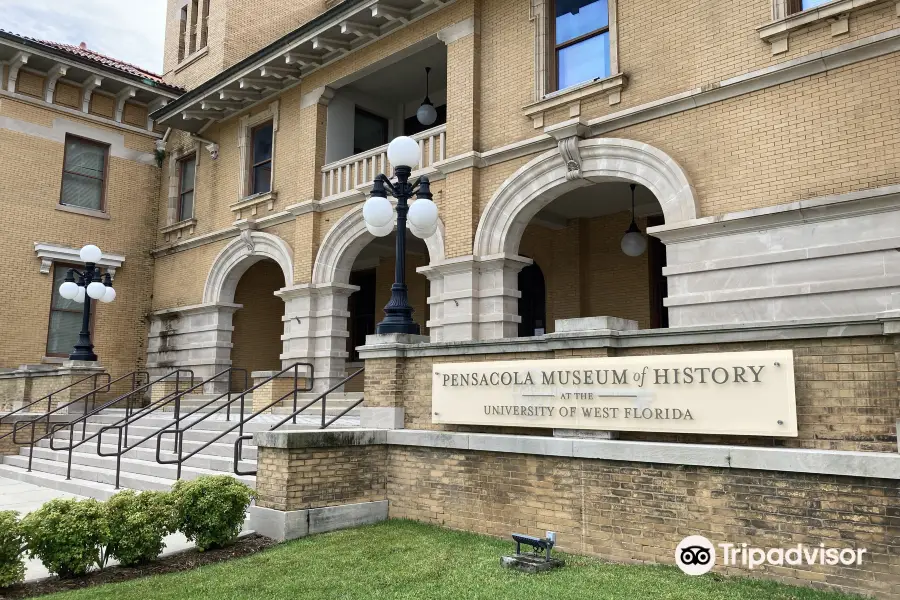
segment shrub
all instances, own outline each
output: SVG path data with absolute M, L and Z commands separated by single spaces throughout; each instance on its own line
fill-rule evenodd
M 105 560 L 101 552 L 108 542 L 109 534 L 105 505 L 93 499 L 80 500 L 66 499 L 55 499 L 46 503 L 39 509 L 26 516 L 21 522 L 21 528 L 30 556 L 39 558 L 49 571 L 63 577 L 84 575 L 93 564 L 103 567 Z
M 256 496 L 255 491 L 227 474 L 226 475 L 203 476 L 193 480 L 176 482 L 172 489 L 179 530 L 201 550 L 222 546 L 234 540 L 240 532 L 248 505 Z
M 171 496 L 168 492 L 145 491 L 138 493 L 128 489 L 115 495 L 106 502 L 109 528 L 109 543 L 106 554 L 118 560 L 121 565 L 130 566 L 150 561 L 160 555 L 164 547 L 163 537 L 176 530 L 175 512 Z
M 20 525 L 15 511 L 0 511 L 0 588 L 23 582 L 25 573 L 23 550 L 23 539 Z

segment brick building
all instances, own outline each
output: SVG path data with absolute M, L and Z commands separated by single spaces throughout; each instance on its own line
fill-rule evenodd
M 561 547 L 622 560 L 671 562 L 672 549 L 688 533 L 763 539 L 770 544 L 840 542 L 869 545 L 872 561 L 860 567 L 763 570 L 788 581 L 900 598 L 900 466 L 896 443 L 900 269 L 895 231 L 900 219 L 900 2 L 881 0 L 642 1 L 638 0 L 360 0 L 328 1 L 168 0 L 163 92 L 182 86 L 188 91 L 149 113 L 152 127 L 124 138 L 152 153 L 154 138 L 166 140 L 163 164 L 131 176 L 152 196 L 134 217 L 135 229 L 118 228 L 144 264 L 124 326 L 141 334 L 104 353 L 141 361 L 157 372 L 179 365 L 206 377 L 231 366 L 267 373 L 300 361 L 314 364 L 316 392 L 333 387 L 354 367 L 365 365 L 365 423 L 380 431 L 338 444 L 291 434 L 260 438 L 260 508 L 285 513 L 348 504 L 387 502 L 390 513 L 504 536 L 511 529 L 561 531 Z M 794 351 L 798 434 L 745 436 L 645 431 L 610 432 L 614 440 L 558 441 L 545 428 L 439 425 L 431 407 L 432 374 L 439 364 L 469 361 L 647 356 L 789 349 Z M 394 237 L 376 238 L 366 230 L 361 211 L 375 174 L 387 171 L 386 143 L 399 134 L 419 140 L 423 158 L 414 173 L 429 176 L 441 219 L 437 232 L 423 241 L 410 237 L 409 296 L 424 338 L 372 338 L 393 279 Z M 339 493 L 326 493 L 305 475 L 319 459 L 357 467 Z M 0 111 L 33 109 L 19 83 L 4 93 Z M 426 71 L 437 119 L 424 126 L 415 115 L 426 94 Z M 621 240 L 634 221 L 647 244 L 628 256 Z M 31 350 L 3 359 L 8 366 L 41 358 Z M 520 481 L 537 486 L 536 498 L 522 503 Z M 149 337 L 136 321 L 147 314 Z

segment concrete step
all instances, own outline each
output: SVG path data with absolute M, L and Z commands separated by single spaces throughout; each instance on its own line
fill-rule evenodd
M 174 418 L 168 414 L 154 413 L 148 416 L 138 419 L 133 425 L 153 427 L 158 429 L 164 427 L 174 427 Z M 210 431 L 216 431 L 220 432 L 229 429 L 237 424 L 237 415 L 233 415 L 231 422 L 221 419 L 209 418 L 197 424 L 195 428 Z M 101 423 L 108 426 L 122 420 L 122 415 L 109 414 L 103 413 L 90 418 L 88 424 Z M 249 433 L 268 430 L 272 423 L 267 423 L 262 419 L 257 418 L 245 424 L 244 431 Z M 196 421 L 199 417 L 184 417 L 180 426 L 184 427 Z M 109 435 L 117 435 L 114 431 Z M 128 429 L 131 430 L 131 424 Z
M 230 443 L 218 442 L 209 445 L 198 456 L 205 455 L 232 458 L 234 451 L 234 441 Z M 249 460 L 256 460 L 256 448 L 250 440 L 243 445 L 243 458 Z M 201 447 L 205 442 L 190 441 L 186 439 L 183 444 L 183 453 L 188 454 Z M 76 451 L 96 452 L 97 443 L 96 438 L 76 448 Z M 138 444 L 135 448 L 143 448 L 152 449 L 155 453 L 156 443 L 155 437 Z M 164 436 L 162 446 L 164 452 L 173 448 L 172 436 Z M 36 446 L 49 448 L 50 440 L 41 440 Z M 68 437 L 56 443 L 56 447 L 67 445 Z M 130 445 L 134 445 L 139 438 L 128 437 Z M 113 441 L 117 438 L 111 436 L 108 441 Z M 104 443 L 108 439 L 104 437 Z
M 205 442 L 210 441 L 221 435 L 223 431 L 214 431 L 197 428 L 185 430 L 184 435 L 184 441 Z M 128 425 L 128 442 L 133 443 L 141 438 L 155 434 L 159 431 L 159 427 L 147 426 L 141 423 Z M 104 443 L 115 444 L 118 436 L 118 430 L 112 430 L 103 433 L 102 439 Z M 100 431 L 104 424 L 88 422 L 85 427 L 88 437 Z M 219 441 L 225 443 L 233 444 L 238 435 L 237 430 L 224 435 Z M 65 440 L 69 439 L 68 431 L 61 431 L 54 434 L 58 439 Z M 79 424 L 74 436 L 75 441 L 81 439 L 81 427 Z M 173 440 L 173 434 L 167 434 L 163 439 Z M 96 438 L 90 443 L 95 446 L 97 442 Z
M 176 465 L 160 464 L 156 462 L 156 454 L 154 449 L 137 447 L 127 452 L 122 457 L 122 470 L 137 474 L 143 474 L 157 477 L 174 479 L 176 475 Z M 229 474 L 233 474 L 233 459 L 228 457 L 211 456 L 203 454 L 198 454 L 183 463 L 183 478 L 190 479 L 189 473 L 195 470 L 223 472 Z M 72 463 L 108 469 L 115 469 L 116 456 L 101 456 L 95 453 L 96 446 L 87 451 L 76 451 L 72 453 Z M 65 463 L 68 459 L 68 451 L 54 451 L 47 447 L 35 447 L 34 458 L 53 460 Z M 257 469 L 255 461 L 241 461 L 240 468 L 244 471 Z M 105 454 L 116 453 L 116 446 L 104 446 L 100 447 Z M 162 452 L 162 460 L 174 460 L 176 455 L 169 452 Z M 20 456 L 27 458 L 29 450 L 27 448 L 20 451 Z
M 160 465 L 146 461 L 138 461 L 123 458 L 119 486 L 137 490 L 169 490 L 175 481 L 175 465 Z M 71 479 L 115 485 L 115 459 L 112 460 L 110 466 L 101 467 L 75 463 L 73 454 L 73 463 L 71 469 Z M 67 469 L 66 453 L 58 453 L 63 456 L 62 461 L 35 457 L 32 461 L 32 472 L 37 471 L 65 477 Z M 28 456 L 3 456 L 3 464 L 27 470 Z M 220 474 L 213 471 L 184 466 L 182 472 L 182 479 L 193 479 L 202 475 Z M 251 487 L 255 487 L 255 476 L 236 477 Z M 130 469 L 141 469 L 149 473 L 135 472 Z
M 119 491 L 112 485 L 75 479 L 67 480 L 64 475 L 60 476 L 50 473 L 38 471 L 29 472 L 22 468 L 11 465 L 0 463 L 0 477 L 29 483 L 43 487 L 103 501 L 108 499 Z

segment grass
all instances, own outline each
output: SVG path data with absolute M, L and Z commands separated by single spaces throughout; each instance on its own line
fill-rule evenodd
M 192 599 L 338 600 L 499 599 L 550 598 L 561 600 L 645 600 L 848 600 L 848 596 L 765 581 L 709 575 L 691 578 L 674 567 L 607 564 L 592 558 L 568 555 L 564 569 L 535 576 L 499 567 L 499 556 L 512 552 L 512 542 L 463 532 L 457 532 L 413 522 L 395 520 L 376 525 L 315 536 L 287 543 L 245 558 L 198 568 L 191 571 L 145 578 L 44 597 L 56 600 L 173 600 Z

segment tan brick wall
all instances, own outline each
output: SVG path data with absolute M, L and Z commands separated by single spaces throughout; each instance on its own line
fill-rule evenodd
M 76 108 L 80 109 L 81 95 L 78 87 L 60 82 L 57 82 L 54 98 L 54 103 L 72 108 Z
M 8 202 L 5 212 L 5 226 L 0 245 L 8 270 L 17 273 L 17 286 L 7 286 L 0 293 L 0 301 L 10 309 L 0 314 L 0 326 L 15 344 L 5 344 L 0 351 L 0 367 L 16 367 L 22 364 L 40 362 L 45 353 L 52 289 L 52 275 L 39 273 L 40 262 L 35 254 L 33 244 L 38 241 L 78 248 L 89 242 L 97 244 L 102 250 L 126 255 L 126 263 L 117 271 L 114 285 L 119 296 L 113 304 L 95 303 L 94 345 L 102 363 L 115 377 L 144 362 L 147 331 L 145 317 L 150 307 L 149 282 L 152 278 L 150 250 L 156 219 L 156 205 L 153 201 L 159 184 L 157 167 L 114 156 L 110 157 L 106 193 L 106 209 L 111 219 L 102 219 L 56 210 L 59 204 L 64 148 L 62 143 L 0 128 L 0 177 L 7 182 L 15 182 L 15 201 Z M 10 99 L 4 98 L 0 103 L 0 115 L 47 127 L 52 126 L 54 119 L 62 118 L 109 131 L 121 130 Z M 149 137 L 130 133 L 125 138 L 126 147 L 147 152 L 152 151 L 153 143 Z
M 0 423 L 0 456 L 19 455 L 21 447 L 28 448 L 28 446 L 20 443 L 29 441 L 33 435 L 35 439 L 39 439 L 46 431 L 46 424 L 42 422 L 34 424 L 34 431 L 32 435 L 32 425 L 19 425 L 19 431 L 15 434 L 16 441 L 21 442 L 18 444 L 14 443 L 12 431 L 16 424 L 13 422 Z
M 265 447 L 259 449 L 257 482 L 258 506 L 285 511 L 385 500 L 387 451 L 385 447 L 354 446 L 343 448 L 281 449 Z
M 621 432 L 620 439 L 696 443 L 721 443 L 747 445 L 885 452 L 896 452 L 896 421 L 900 416 L 895 349 L 889 337 L 868 337 L 864 338 L 799 340 L 780 342 L 758 342 L 618 349 L 601 348 L 592 350 L 411 358 L 403 360 L 386 358 L 366 360 L 366 406 L 402 406 L 405 410 L 405 428 L 426 429 L 497 431 L 497 428 L 482 428 L 436 425 L 431 419 L 431 395 L 432 365 L 445 362 L 474 362 L 488 360 L 512 360 L 601 356 L 622 356 L 727 352 L 759 350 L 790 349 L 794 352 L 795 383 L 799 437 L 781 438 Z M 551 430 L 532 430 L 534 434 L 549 435 Z
M 744 568 L 716 566 L 715 573 L 773 578 L 792 584 L 830 588 L 893 600 L 900 598 L 899 532 L 892 524 L 900 489 L 898 481 L 788 473 L 505 454 L 433 448 L 389 447 L 387 491 L 390 518 L 406 518 L 509 539 L 510 532 L 518 532 L 543 537 L 548 530 L 557 532 L 559 550 L 592 555 L 611 561 L 673 564 L 676 545 L 687 535 L 703 535 L 715 543 L 747 543 L 758 548 L 795 547 L 799 543 L 812 546 L 866 548 L 861 566 L 764 567 L 752 572 Z
M 16 83 L 16 91 L 20 93 L 40 98 L 44 97 L 43 96 L 44 77 L 28 71 L 20 71 Z
M 251 372 L 265 370 L 280 370 L 281 364 L 279 356 L 282 350 L 281 336 L 283 331 L 284 302 L 273 293 L 285 286 L 284 277 L 280 267 L 274 261 L 264 260 L 251 266 L 240 279 L 235 294 L 235 303 L 244 305 L 233 316 L 232 350 L 231 354 L 232 366 L 246 369 Z

